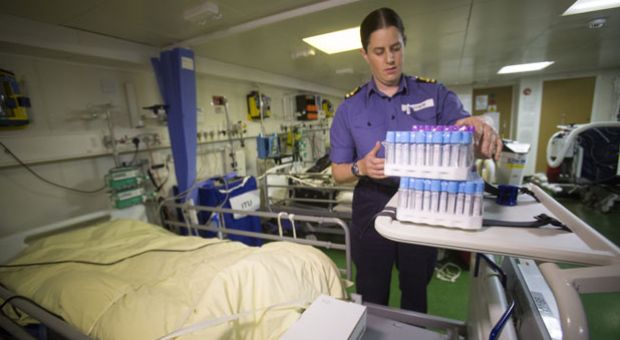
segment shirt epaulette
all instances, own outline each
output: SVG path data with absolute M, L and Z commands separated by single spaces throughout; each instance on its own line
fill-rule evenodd
M 429 83 L 437 83 L 437 80 L 435 79 L 423 77 L 416 77 L 416 81 L 418 82 Z
M 355 89 L 350 92 L 346 94 L 345 95 L 345 99 L 347 99 L 353 96 L 360 91 L 361 87 L 359 86 L 358 85 Z

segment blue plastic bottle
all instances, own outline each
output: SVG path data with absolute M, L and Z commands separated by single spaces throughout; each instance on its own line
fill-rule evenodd
M 423 209 L 426 213 L 431 211 L 431 185 L 432 181 L 428 179 L 425 179 L 424 182 L 423 203 Z
M 413 178 L 409 178 L 409 192 L 408 209 L 411 210 L 415 210 L 416 208 L 416 197 L 415 199 L 416 191 L 415 186 L 419 179 Z
M 482 202 L 484 190 L 484 181 L 481 179 L 476 182 L 476 193 L 474 197 L 473 208 L 472 207 L 473 216 L 482 216 L 482 212 L 483 206 Z
M 417 167 L 425 166 L 425 153 L 426 149 L 425 145 L 426 137 L 426 132 L 423 128 L 419 127 L 418 131 L 416 133 L 415 145 L 416 144 L 415 150 L 415 155 L 416 159 L 415 163 Z
M 466 182 L 464 181 L 460 181 L 458 185 L 458 191 L 456 201 L 456 205 L 455 214 L 458 215 L 463 215 L 463 210 L 465 198 L 465 190 Z
M 393 131 L 388 131 L 386 135 L 386 138 L 384 146 L 385 148 L 385 155 L 386 163 L 392 165 L 395 163 L 395 132 Z
M 472 159 L 471 154 L 473 149 L 472 148 L 473 132 L 468 126 L 468 130 L 461 131 L 461 142 L 459 156 L 459 167 L 470 167 Z
M 432 161 L 432 165 L 437 167 L 441 166 L 442 154 L 443 131 L 443 129 L 441 126 L 437 126 L 432 133 L 432 157 L 431 155 Z
M 409 178 L 407 177 L 402 177 L 400 180 L 399 192 L 398 208 L 401 209 L 407 209 L 408 205 L 409 191 Z
M 412 131 L 409 132 L 409 165 L 411 166 L 415 166 L 416 164 L 416 159 L 415 155 L 416 153 L 416 145 L 415 143 L 417 131 L 417 126 L 414 126 Z
M 424 180 L 419 178 L 415 180 L 414 186 L 415 190 L 414 194 L 415 198 L 415 207 L 416 211 L 423 211 L 424 209 L 423 192 L 424 194 Z
M 458 167 L 459 165 L 459 161 L 460 145 L 462 137 L 461 136 L 461 131 L 456 130 L 452 130 L 454 131 L 451 131 L 450 142 L 450 161 L 449 166 L 452 167 Z
M 449 181 L 448 184 L 448 200 L 446 212 L 448 214 L 455 214 L 456 206 L 456 202 L 458 191 L 458 182 L 456 181 Z
M 438 213 L 439 211 L 439 203 L 440 197 L 441 181 L 439 180 L 432 180 L 431 183 L 431 206 L 430 211 L 434 213 Z
M 401 166 L 408 165 L 409 161 L 409 133 L 406 131 L 397 131 L 395 136 L 396 142 L 396 148 L 395 155 L 396 153 L 395 161 L 397 165 Z
M 440 187 L 441 186 L 440 192 L 439 205 L 439 212 L 442 213 L 446 213 L 447 211 L 448 195 L 448 188 L 449 182 L 447 181 L 441 181 Z
M 450 154 L 451 152 L 450 143 L 452 132 L 450 127 L 449 126 L 445 126 L 442 133 L 442 140 L 443 142 L 441 155 L 442 153 L 441 161 L 441 165 L 442 167 L 446 167 L 450 166 Z
M 473 216 L 473 205 L 474 197 L 476 193 L 476 182 L 474 181 L 467 181 L 465 185 L 465 195 L 464 202 L 463 215 L 468 216 Z
M 425 126 L 425 133 L 426 131 L 425 138 L 425 166 L 432 166 L 433 164 L 433 134 L 432 127 L 430 126 Z

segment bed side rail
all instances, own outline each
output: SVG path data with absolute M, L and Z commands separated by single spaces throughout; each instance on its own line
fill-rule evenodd
M 165 225 L 188 228 L 188 230 L 195 229 L 216 232 L 220 236 L 224 234 L 228 234 L 253 237 L 270 240 L 283 241 L 287 241 L 330 249 L 337 249 L 345 251 L 345 274 L 347 280 L 351 280 L 352 276 L 351 267 L 351 259 L 350 232 L 347 224 L 339 218 L 291 214 L 284 212 L 248 211 L 205 206 L 198 206 L 187 203 L 181 204 L 170 202 L 162 205 L 170 208 L 181 209 L 185 222 L 181 222 L 168 219 L 162 217 L 162 223 Z M 326 241 L 304 239 L 286 236 L 282 234 L 277 235 L 227 228 L 225 224 L 225 220 L 222 215 L 226 213 L 254 216 L 261 218 L 288 219 L 292 219 L 297 222 L 307 222 L 316 223 L 320 225 L 326 224 L 339 226 L 343 231 L 345 240 L 344 244 L 335 243 Z M 203 225 L 198 223 L 196 218 L 191 218 L 199 212 L 209 212 L 219 214 L 220 225 L 218 227 L 210 225 Z
M 66 339 L 77 340 L 90 339 L 88 336 L 84 335 L 81 331 L 65 322 L 65 321 L 53 315 L 41 307 L 25 299 L 17 298 L 15 296 L 11 291 L 0 285 L 0 298 L 5 301 L 10 299 L 9 303 L 53 330 Z M 4 316 L 1 322 L 3 328 L 18 339 L 31 339 L 32 337 L 15 323 Z
M 317 173 L 305 173 L 292 175 L 288 173 L 275 172 L 271 171 L 266 173 L 261 177 L 262 195 L 262 199 L 265 203 L 270 211 L 277 210 L 281 207 L 290 204 L 324 205 L 327 211 L 333 212 L 337 204 L 343 204 L 337 198 L 338 192 L 352 192 L 355 186 L 339 185 L 333 184 L 333 182 L 331 174 Z M 317 198 L 299 197 L 297 190 L 307 190 L 322 193 L 327 197 L 324 198 Z M 276 189 L 286 190 L 286 197 L 279 199 L 275 199 L 269 194 L 270 190 L 278 190 Z M 283 184 L 269 180 L 274 177 L 283 177 L 293 181 L 293 183 Z M 322 184 L 309 182 L 313 180 L 322 180 L 327 183 Z

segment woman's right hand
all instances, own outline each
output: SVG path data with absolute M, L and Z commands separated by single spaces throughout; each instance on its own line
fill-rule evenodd
M 377 141 L 373 149 L 360 160 L 358 162 L 358 166 L 360 170 L 360 174 L 367 176 L 374 179 L 383 179 L 387 177 L 384 173 L 384 169 L 385 159 L 377 157 L 377 153 L 381 147 L 381 142 Z

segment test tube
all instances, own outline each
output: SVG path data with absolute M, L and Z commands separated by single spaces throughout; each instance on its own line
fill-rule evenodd
M 474 197 L 476 193 L 476 182 L 474 181 L 467 181 L 465 185 L 465 194 L 464 201 L 463 214 L 466 216 L 473 216 L 473 205 Z
M 414 192 L 415 200 L 415 207 L 416 211 L 423 211 L 424 207 L 423 199 L 424 185 L 424 180 L 417 178 L 419 179 L 415 179 L 414 187 L 415 189 L 415 194 Z
M 432 133 L 432 146 L 433 150 L 432 159 L 432 165 L 437 167 L 441 166 L 442 157 L 441 153 L 442 149 L 443 133 L 443 128 L 438 125 Z
M 412 211 L 416 209 L 416 199 L 415 194 L 416 196 L 416 191 L 415 186 L 417 181 L 416 178 L 409 178 L 409 192 L 408 209 Z
M 398 208 L 401 209 L 407 209 L 408 205 L 409 191 L 409 178 L 407 177 L 402 177 L 400 180 L 399 192 Z
M 433 164 L 433 132 L 431 127 L 429 126 L 425 126 L 426 133 L 425 138 L 425 165 L 428 166 L 432 166 Z
M 389 164 L 394 164 L 395 162 L 395 132 L 393 131 L 388 131 L 386 135 L 386 139 L 384 144 L 385 150 L 385 155 L 386 163 Z
M 418 131 L 416 133 L 416 141 L 415 139 L 416 146 L 415 150 L 416 150 L 415 154 L 416 160 L 416 166 L 420 167 L 425 165 L 425 149 L 426 131 L 424 131 L 423 127 L 418 127 Z
M 431 180 L 424 180 L 423 202 L 423 209 L 426 213 L 427 212 L 431 211 Z
M 408 164 L 409 152 L 408 146 L 409 140 L 409 136 L 408 132 L 404 131 L 398 131 L 395 133 L 396 149 L 395 154 L 396 154 L 395 158 L 396 164 L 401 166 Z
M 446 213 L 449 214 L 455 214 L 456 198 L 457 198 L 458 188 L 458 182 L 454 181 L 449 181 L 448 184 L 448 200 Z
M 450 145 L 451 135 L 452 131 L 450 126 L 445 126 L 443 132 L 442 141 L 443 141 L 441 154 L 442 154 L 441 166 L 446 167 L 450 166 L 450 149 L 451 143 Z
M 484 190 L 484 181 L 481 179 L 476 182 L 476 193 L 474 197 L 473 208 L 473 215 L 476 216 L 482 216 L 482 201 Z
M 432 180 L 431 183 L 431 195 L 430 202 L 431 206 L 430 211 L 434 213 L 440 212 L 439 211 L 439 205 L 441 181 L 439 180 Z
M 414 126 L 412 131 L 409 132 L 409 165 L 414 166 L 416 165 L 416 156 L 415 158 L 416 150 L 416 146 L 415 142 L 417 130 L 417 126 Z
M 440 188 L 439 208 L 439 212 L 442 213 L 446 213 L 447 211 L 448 197 L 448 181 L 441 181 L 440 185 L 441 189 Z
M 450 166 L 453 167 L 457 167 L 459 166 L 459 162 L 460 144 L 462 138 L 461 135 L 461 131 L 457 130 L 455 130 L 451 131 L 450 144 L 451 151 L 450 154 Z
M 473 127 L 466 127 L 468 128 L 460 133 L 462 133 L 461 138 L 459 157 L 459 167 L 466 167 L 470 166 L 471 160 L 471 151 L 473 135 Z
M 466 183 L 467 182 L 463 181 L 458 183 L 458 191 L 456 199 L 456 205 L 455 214 L 458 215 L 463 215 L 463 211 L 465 196 L 465 185 Z

